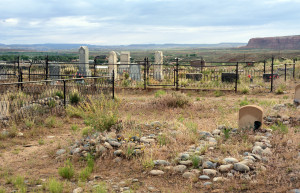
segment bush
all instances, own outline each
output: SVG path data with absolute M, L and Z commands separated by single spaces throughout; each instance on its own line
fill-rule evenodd
M 165 95 L 154 101 L 154 104 L 161 106 L 165 106 L 175 108 L 185 108 L 183 107 L 187 106 L 191 105 L 191 99 L 184 94 L 185 93 L 181 93 L 173 92 L 175 93 Z
M 80 95 L 79 97 L 79 93 L 75 92 L 74 92 L 69 95 L 70 103 L 73 105 L 77 105 L 81 100 Z
M 67 111 L 68 115 L 73 116 L 78 116 L 83 118 L 86 125 L 90 126 L 95 129 L 99 131 L 103 131 L 108 130 L 114 125 L 118 122 L 118 101 L 110 100 L 103 96 L 102 96 L 94 100 L 88 99 L 87 101 L 80 104 L 76 107 L 72 106 L 68 106 Z
M 80 172 L 79 176 L 81 181 L 86 181 L 90 176 L 93 171 L 94 167 L 94 159 L 89 153 L 86 160 L 87 160 L 87 167 L 86 167 Z
M 54 94 L 54 96 L 58 96 L 60 99 L 64 99 L 64 95 L 62 91 L 56 91 Z
M 62 193 L 63 191 L 63 184 L 55 179 L 53 178 L 51 179 L 50 179 L 47 185 L 48 185 L 48 189 L 50 193 Z
M 215 97 L 219 97 L 224 95 L 222 91 L 218 90 L 217 89 L 214 93 Z
M 59 175 L 64 178 L 66 179 L 70 179 L 69 180 L 73 177 L 75 172 L 74 171 L 73 165 L 72 164 L 70 160 L 67 160 L 65 163 L 64 167 L 60 167 L 58 170 Z
M 159 90 L 155 92 L 155 97 L 157 98 L 162 96 L 166 94 L 167 93 L 163 90 Z
M 280 94 L 284 94 L 284 92 L 282 88 L 277 88 L 279 89 L 276 89 L 275 93 L 279 95 Z
M 194 168 L 198 168 L 201 163 L 200 162 L 201 160 L 199 156 L 195 155 L 191 156 L 191 159 L 190 159 L 192 162 Z
M 246 87 L 242 89 L 241 92 L 243 94 L 248 94 L 249 93 L 249 89 L 250 88 Z
M 106 187 L 106 183 L 105 182 L 101 182 L 99 185 L 95 186 L 93 187 L 95 187 L 92 192 L 95 193 L 107 193 L 108 191 Z
M 25 193 L 27 192 L 27 188 L 24 180 L 24 177 L 18 176 L 13 180 L 13 182 L 14 186 L 20 191 L 17 191 L 21 193 Z
M 244 100 L 241 101 L 239 105 L 242 107 L 243 106 L 249 105 L 249 102 L 245 96 Z

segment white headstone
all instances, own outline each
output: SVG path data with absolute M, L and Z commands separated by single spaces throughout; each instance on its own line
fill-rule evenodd
M 81 46 L 79 49 L 79 72 L 77 72 L 81 75 L 79 76 L 91 76 L 91 72 L 89 68 L 89 51 L 87 46 Z
M 154 79 L 159 80 L 163 80 L 163 65 L 162 67 L 163 61 L 163 52 L 161 51 L 156 51 L 155 54 L 154 72 Z
M 113 69 L 114 71 L 115 79 L 117 79 L 117 55 L 114 51 L 110 51 L 112 52 L 109 52 L 108 64 L 109 64 L 108 66 L 109 74 L 111 75 L 113 73 Z
M 130 52 L 126 51 L 121 51 L 120 59 L 120 63 L 118 71 L 121 74 L 125 73 L 123 72 L 127 72 L 129 71 L 130 57 Z

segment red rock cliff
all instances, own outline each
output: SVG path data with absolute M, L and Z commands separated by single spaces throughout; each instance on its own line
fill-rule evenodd
M 291 36 L 273 37 L 257 38 L 253 38 L 249 40 L 248 44 L 244 48 L 263 49 L 275 49 L 279 50 L 290 49 L 300 49 L 300 35 L 295 35 L 297 36 Z

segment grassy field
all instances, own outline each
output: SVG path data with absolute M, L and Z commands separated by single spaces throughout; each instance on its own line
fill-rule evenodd
M 85 192 L 261 192 L 283 192 L 300 187 L 300 158 L 299 154 L 300 142 L 299 134 L 300 130 L 299 118 L 300 110 L 293 105 L 295 81 L 287 90 L 285 94 L 266 93 L 262 94 L 255 93 L 241 94 L 210 92 L 190 92 L 184 93 L 161 90 L 157 91 L 127 90 L 119 90 L 115 101 L 107 100 L 102 98 L 90 99 L 76 106 L 69 106 L 64 112 L 43 117 L 34 117 L 25 119 L 18 123 L 11 122 L 8 127 L 2 128 L 0 137 L 0 192 L 10 192 L 14 190 L 21 192 L 71 192 L 75 189 Z M 231 130 L 237 127 L 238 110 L 243 106 L 249 104 L 257 105 L 263 108 L 265 117 L 276 117 L 277 124 L 264 123 L 262 131 L 258 132 L 247 130 Z M 225 164 L 223 159 L 229 157 L 242 161 L 246 155 L 259 140 L 268 146 L 271 153 L 262 154 L 260 159 L 247 163 L 251 171 L 239 172 L 232 170 L 221 172 L 220 166 Z M 205 164 L 208 160 L 215 165 L 216 174 L 211 175 L 209 180 L 198 179 L 200 175 L 206 174 Z M 186 161 L 177 159 L 185 152 L 190 152 L 190 157 Z M 202 131 L 212 132 L 214 139 L 203 137 Z M 179 164 L 188 166 L 180 173 L 175 169 Z M 79 154 L 72 153 L 76 148 L 76 144 L 84 150 Z M 164 165 L 156 164 L 155 160 L 164 160 L 170 164 Z M 154 174 L 152 170 L 158 170 L 163 173 Z M 94 143 L 97 150 L 90 150 Z M 109 140 L 114 139 L 114 143 Z

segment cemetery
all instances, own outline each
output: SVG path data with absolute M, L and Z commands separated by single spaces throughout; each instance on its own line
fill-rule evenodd
M 8 61 L 0 65 L 0 187 L 10 192 L 49 192 L 51 183 L 56 183 L 55 187 L 63 186 L 63 192 L 237 192 L 289 192 L 300 187 L 300 149 L 300 65 L 294 58 L 285 63 L 279 63 L 275 56 L 261 62 L 249 61 L 211 61 L 201 58 L 190 60 L 178 57 L 165 61 L 164 51 L 155 51 L 141 60 L 132 59 L 130 51 L 108 51 L 104 63 L 99 63 L 97 54 L 91 61 L 89 47 L 81 46 L 78 50 L 78 60 L 74 62 L 52 61 L 46 55 L 45 60 L 34 63 L 30 61 Z M 18 180 L 25 183 L 18 184 Z

